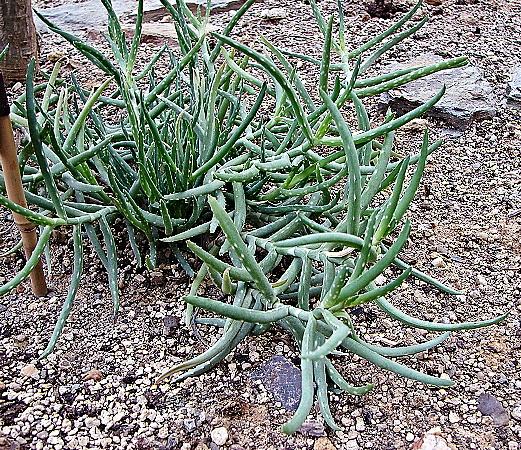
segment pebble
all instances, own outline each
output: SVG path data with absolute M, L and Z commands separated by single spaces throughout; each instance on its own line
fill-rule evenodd
M 193 432 L 197 427 L 197 423 L 196 423 L 195 419 L 191 418 L 186 418 L 188 419 L 183 419 L 183 423 L 185 430 L 189 433 Z
M 301 393 L 301 374 L 300 370 L 286 358 L 280 355 L 275 355 L 259 367 L 251 374 L 251 378 L 255 381 L 260 380 L 266 389 L 273 394 L 274 399 L 282 404 L 283 407 L 289 411 L 295 411 L 300 401 Z
M 428 431 L 417 441 L 412 446 L 411 450 L 451 450 L 446 440 L 442 435 L 441 430 L 438 426 Z
M 164 439 L 168 438 L 169 434 L 168 429 L 165 425 L 164 427 L 160 428 L 158 432 L 158 436 L 160 439 Z
M 378 286 L 384 285 L 386 283 L 387 279 L 384 275 L 381 274 L 376 277 L 374 283 Z
M 365 425 L 364 421 L 362 417 L 357 417 L 356 420 L 355 427 L 356 431 L 361 432 L 365 431 L 366 428 Z
M 91 417 L 87 417 L 84 421 L 86 428 L 90 429 L 99 426 L 101 422 L 100 421 L 98 418 Z
M 346 443 L 345 448 L 345 450 L 359 450 L 360 446 L 358 444 L 356 440 L 350 440 Z
M 177 317 L 170 315 L 166 315 L 163 319 L 163 333 L 165 336 L 170 337 L 174 336 L 176 329 L 178 329 L 180 321 Z
M 36 379 L 39 377 L 39 371 L 34 364 L 28 364 L 22 368 L 20 372 L 23 376 L 31 378 Z
M 92 369 L 83 374 L 83 380 L 87 381 L 90 380 L 97 382 L 101 381 L 103 378 L 103 374 L 100 370 L 96 369 Z
M 454 412 L 451 411 L 449 414 L 448 419 L 449 417 L 449 422 L 453 424 L 459 422 L 460 420 L 460 418 L 458 414 Z
M 330 440 L 326 437 L 319 437 L 315 442 L 313 446 L 313 450 L 336 450 L 336 448 Z
M 511 413 L 512 418 L 513 418 L 518 421 L 521 421 L 521 406 L 517 406 L 519 407 L 514 408 Z
M 488 283 L 486 278 L 484 276 L 480 275 L 478 275 L 477 278 L 478 284 L 481 286 L 487 286 Z
M 222 446 L 227 442 L 228 438 L 228 430 L 224 427 L 217 427 L 211 431 L 211 438 L 214 443 L 219 446 Z
M 492 417 L 493 421 L 496 426 L 504 426 L 508 425 L 509 421 L 509 414 L 502 404 L 492 395 L 488 393 L 482 393 L 478 399 L 478 410 L 484 415 Z
M 518 66 L 512 73 L 511 78 L 508 85 L 507 93 L 507 97 L 509 101 L 521 106 L 521 70 Z
M 432 260 L 431 264 L 435 267 L 437 268 L 441 268 L 446 266 L 446 264 L 443 258 L 441 257 L 436 257 L 436 258 Z
M 280 7 L 275 7 L 277 8 L 265 9 L 260 12 L 260 16 L 262 19 L 269 20 L 279 20 L 288 17 L 288 13 L 285 9 Z
M 61 51 L 52 51 L 47 55 L 47 59 L 52 62 L 55 62 L 65 57 L 65 53 Z

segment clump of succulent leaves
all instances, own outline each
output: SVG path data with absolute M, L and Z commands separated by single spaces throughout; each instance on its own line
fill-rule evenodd
M 213 31 L 207 14 L 193 14 L 182 0 L 173 5 L 163 0 L 177 32 L 178 49 L 163 47 L 140 73 L 135 70 L 143 16 L 143 4 L 140 0 L 133 38 L 129 44 L 109 0 L 102 0 L 109 14 L 109 32 L 106 38 L 112 50 L 112 59 L 41 17 L 50 29 L 62 35 L 108 77 L 97 89 L 89 93 L 75 78 L 59 79 L 59 65 L 40 85 L 34 85 L 34 64 L 29 65 L 26 93 L 13 104 L 11 118 L 26 133 L 19 159 L 30 209 L 23 209 L 0 195 L 0 204 L 22 214 L 42 227 L 36 251 L 19 274 L 0 288 L 2 295 L 24 280 L 48 246 L 53 228 L 72 226 L 75 260 L 71 285 L 49 345 L 42 356 L 52 352 L 72 306 L 82 271 L 84 240 L 89 240 L 106 269 L 116 315 L 119 305 L 114 219 L 123 219 L 137 260 L 142 259 L 135 235 L 144 234 L 149 243 L 146 265 L 154 267 L 158 240 L 169 243 L 188 274 L 192 271 L 180 250 L 185 248 L 202 260 L 186 301 L 186 320 L 223 328 L 219 340 L 203 354 L 165 371 L 160 380 L 176 375 L 176 382 L 212 369 L 248 336 L 262 333 L 274 324 L 291 333 L 301 353 L 302 395 L 296 414 L 282 429 L 289 434 L 299 429 L 317 399 L 325 422 L 337 429 L 328 403 L 328 383 L 356 396 L 368 392 L 373 385 L 352 386 L 334 366 L 346 351 L 408 378 L 438 386 L 450 386 L 453 382 L 421 373 L 391 359 L 424 351 L 444 341 L 452 331 L 481 327 L 499 322 L 505 315 L 490 320 L 452 324 L 428 322 L 400 311 L 385 298 L 411 276 L 451 295 L 460 293 L 400 260 L 399 254 L 407 243 L 411 225 L 404 217 L 418 189 L 428 156 L 442 144 L 431 140 L 426 130 L 418 153 L 400 157 L 395 139 L 396 130 L 428 111 L 443 96 L 443 89 L 424 104 L 397 118 L 389 112 L 381 124 L 372 124 L 362 99 L 380 94 L 429 74 L 467 64 L 463 57 L 370 77 L 366 73 L 380 56 L 418 30 L 427 19 L 407 25 L 420 8 L 420 3 L 390 28 L 359 47 L 349 49 L 341 6 L 336 17 L 324 18 L 314 0 L 310 6 L 325 40 L 321 59 L 286 51 L 261 38 L 264 52 L 249 47 L 230 37 L 233 28 L 254 1 L 248 0 L 221 32 Z M 404 325 L 441 333 L 438 337 L 418 345 L 388 348 L 366 343 L 356 331 L 350 313 L 355 307 L 370 302 Z M 317 74 L 318 92 L 309 92 L 294 65 L 298 59 Z M 196 295 L 206 278 L 222 290 L 229 302 Z M 168 74 L 160 78 L 155 68 L 161 58 L 169 60 Z M 194 308 L 210 311 L 213 317 L 195 317 Z M 378 286 L 375 281 L 385 272 L 390 281 Z M 351 109 L 356 124 L 343 116 Z
M 34 253 L 20 273 L 0 288 L 0 295 L 10 291 L 28 275 L 42 254 L 47 252 L 53 228 L 72 226 L 75 260 L 71 285 L 53 336 L 42 357 L 51 352 L 73 304 L 83 269 L 83 236 L 87 237 L 106 269 L 116 316 L 120 303 L 118 288 L 118 258 L 114 236 L 114 222 L 118 217 L 125 222 L 129 241 L 139 265 L 156 266 L 158 239 L 191 229 L 211 219 L 211 211 L 207 203 L 207 193 L 231 190 L 231 185 L 214 177 L 213 172 L 232 157 L 239 148 L 263 133 L 259 125 L 254 120 L 266 94 L 266 87 L 251 97 L 244 82 L 221 57 L 221 44 L 209 45 L 208 16 L 197 18 L 181 0 L 175 8 L 165 0 L 165 7 L 171 13 L 179 44 L 175 51 L 164 45 L 142 70 L 136 70 L 143 18 L 143 2 L 139 1 L 133 37 L 129 43 L 109 0 L 102 0 L 109 19 L 107 40 L 111 49 L 110 57 L 40 16 L 49 29 L 61 35 L 107 76 L 98 88 L 88 91 L 73 75 L 66 79 L 60 78 L 60 63 L 56 64 L 44 83 L 35 84 L 35 63 L 28 65 L 26 92 L 12 103 L 11 120 L 25 134 L 19 158 L 29 209 L 23 209 L 0 195 L 0 204 L 20 213 L 41 227 L 40 238 Z M 248 0 L 223 30 L 223 35 L 228 35 L 253 1 Z M 174 253 L 188 274 L 193 273 L 177 246 L 173 245 Z M 148 240 L 148 250 L 145 258 L 136 238 L 138 232 Z M 243 100 L 246 95 L 253 100 L 248 103 Z

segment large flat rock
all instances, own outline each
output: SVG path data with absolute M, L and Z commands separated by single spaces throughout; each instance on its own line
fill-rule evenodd
M 380 100 L 383 107 L 389 107 L 398 114 L 403 114 L 413 109 L 431 98 L 445 85 L 446 92 L 442 99 L 425 115 L 442 120 L 452 127 L 459 129 L 466 129 L 472 122 L 494 117 L 496 113 L 496 101 L 491 84 L 485 79 L 482 70 L 470 64 L 464 67 L 439 72 L 400 87 L 382 95 Z M 426 54 L 411 61 L 408 65 L 392 64 L 386 68 L 385 72 L 391 72 L 400 68 L 428 65 L 441 61 L 442 57 L 432 54 Z
M 105 30 L 107 25 L 107 13 L 100 0 L 88 0 L 75 4 L 69 3 L 55 7 L 37 9 L 41 14 L 59 27 L 69 32 L 78 33 L 89 32 L 90 35 Z M 137 11 L 137 2 L 133 0 L 113 0 L 112 5 L 119 18 L 123 20 L 134 17 Z M 144 0 L 144 12 L 145 22 L 153 20 L 169 15 L 159 0 Z M 245 0 L 212 0 L 212 12 L 221 12 L 239 8 Z M 206 7 L 206 0 L 193 0 L 186 2 L 193 12 L 199 7 Z M 44 33 L 49 31 L 43 22 L 35 15 L 35 22 L 38 32 Z M 153 29 L 157 32 L 162 27 L 156 27 Z M 168 35 L 172 33 L 167 31 Z
M 59 27 L 70 32 L 99 31 L 106 28 L 107 22 L 107 13 L 100 0 L 89 0 L 75 4 L 67 3 L 59 6 L 48 8 L 39 8 L 38 12 Z M 137 13 L 137 3 L 132 1 L 124 0 L 115 0 L 111 3 L 116 13 L 120 18 Z M 158 0 L 144 0 L 144 9 L 145 13 L 156 11 L 163 8 L 162 3 Z M 47 32 L 49 31 L 43 22 L 39 18 L 35 16 L 35 23 L 36 27 L 39 32 Z

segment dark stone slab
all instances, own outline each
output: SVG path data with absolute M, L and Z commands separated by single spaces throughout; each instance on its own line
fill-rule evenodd
M 443 121 L 457 129 L 465 129 L 473 122 L 494 117 L 496 113 L 496 101 L 491 84 L 485 79 L 482 70 L 470 64 L 460 68 L 441 71 L 397 88 L 381 96 L 381 106 L 385 109 L 389 107 L 398 114 L 403 114 L 419 106 L 431 98 L 445 85 L 447 91 L 443 97 L 426 115 Z M 385 72 L 391 72 L 401 68 L 422 66 L 440 62 L 442 58 L 433 54 L 426 54 L 405 65 L 393 64 L 387 67 Z
M 484 415 L 492 417 L 496 426 L 504 426 L 508 425 L 509 421 L 509 412 L 504 407 L 493 395 L 486 393 L 482 393 L 478 399 L 478 410 Z
M 283 356 L 277 355 L 271 358 L 255 370 L 250 377 L 254 380 L 260 380 L 264 386 L 283 407 L 289 411 L 296 411 L 301 397 L 301 371 Z

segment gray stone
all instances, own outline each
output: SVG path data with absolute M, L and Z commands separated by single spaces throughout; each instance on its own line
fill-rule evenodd
M 389 107 L 398 114 L 403 114 L 430 100 L 445 84 L 446 92 L 442 99 L 425 115 L 446 122 L 449 126 L 459 129 L 466 129 L 472 122 L 494 117 L 496 113 L 496 101 L 491 84 L 485 79 L 482 70 L 469 64 L 463 67 L 439 72 L 399 87 L 381 95 L 381 106 L 385 108 Z M 415 59 L 406 65 L 392 64 L 386 68 L 385 72 L 391 72 L 400 68 L 430 65 L 439 62 L 442 58 L 433 54 L 427 54 Z
M 325 427 L 323 423 L 315 420 L 306 420 L 302 425 L 299 430 L 299 432 L 306 436 L 317 437 L 325 436 L 326 435 L 325 431 Z
M 262 19 L 269 20 L 278 20 L 283 19 L 288 17 L 288 13 L 285 8 L 277 7 L 275 8 L 267 9 L 263 10 L 260 12 L 260 16 Z
M 514 70 L 511 76 L 511 80 L 509 81 L 507 89 L 507 99 L 510 103 L 514 103 L 521 107 L 521 67 Z
M 163 334 L 168 337 L 172 337 L 175 333 L 179 326 L 179 320 L 177 317 L 170 315 L 166 315 L 163 319 Z
M 502 403 L 497 400 L 493 395 L 486 393 L 482 393 L 478 399 L 478 410 L 484 415 L 492 417 L 496 426 L 504 426 L 508 425 L 509 421 L 509 412 L 503 407 Z
M 59 27 L 67 31 L 72 32 L 91 30 L 101 30 L 105 28 L 107 24 L 107 13 L 101 4 L 99 0 L 88 0 L 81 3 L 81 7 L 71 8 L 69 2 L 59 6 L 48 8 L 38 8 L 39 13 Z M 128 16 L 136 11 L 137 8 L 136 3 L 123 0 L 113 0 L 112 5 L 116 14 L 120 17 Z M 162 3 L 158 0 L 144 0 L 144 13 L 162 8 Z M 44 23 L 40 19 L 35 16 L 35 23 L 36 27 L 39 32 L 47 32 L 49 31 Z
M 191 418 L 185 418 L 187 419 L 183 419 L 183 425 L 185 429 L 188 433 L 191 433 L 197 429 L 197 425 L 195 419 Z
M 301 393 L 301 371 L 283 356 L 277 355 L 271 358 L 265 363 L 254 371 L 250 377 L 254 380 L 260 380 L 266 389 L 272 394 L 276 401 L 279 401 L 287 411 L 295 411 L 300 401 Z
M 69 32 L 80 32 L 89 31 L 89 36 L 94 36 L 96 32 L 105 30 L 107 23 L 107 14 L 99 0 L 86 0 L 81 3 L 81 7 L 72 8 L 69 3 L 49 8 L 38 8 L 39 13 L 59 27 Z M 144 18 L 145 22 L 159 19 L 169 14 L 159 0 L 144 0 Z M 115 12 L 120 19 L 134 19 L 137 8 L 137 2 L 125 0 L 113 0 L 112 4 Z M 223 12 L 239 8 L 245 0 L 212 0 L 212 12 Z M 154 35 L 161 32 L 166 33 L 166 37 L 172 37 L 173 26 L 165 26 L 155 25 L 147 32 L 150 27 L 145 24 L 144 31 L 145 35 L 149 34 Z M 199 7 L 206 5 L 206 0 L 191 0 L 186 2 L 193 12 Z M 49 31 L 45 24 L 35 15 L 35 24 L 38 31 L 43 33 Z

